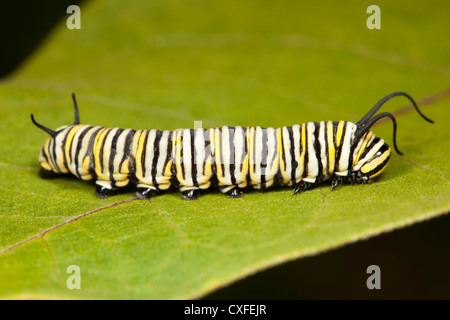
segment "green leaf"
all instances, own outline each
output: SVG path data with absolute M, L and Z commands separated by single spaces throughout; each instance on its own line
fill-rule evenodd
M 128 1 L 126 6 L 115 0 L 106 2 L 83 2 L 81 6 L 81 30 L 68 30 L 63 20 L 47 41 L 15 75 L 3 81 L 0 87 L 0 119 L 3 131 L 0 137 L 0 298 L 69 298 L 158 299 L 197 298 L 247 275 L 286 261 L 321 252 L 446 213 L 450 207 L 449 137 L 447 127 L 449 116 L 448 84 L 450 79 L 450 42 L 442 41 L 448 34 L 448 1 L 412 5 L 408 2 L 379 1 L 382 22 L 380 31 L 366 29 L 367 3 L 323 1 L 311 3 L 260 1 Z M 83 123 L 114 127 L 142 129 L 171 129 L 193 127 L 193 120 L 202 120 L 204 127 L 231 125 L 277 127 L 310 121 L 341 120 L 357 121 L 384 95 L 401 89 L 422 102 L 424 114 L 437 121 L 434 125 L 427 123 L 414 111 L 398 115 L 398 144 L 405 156 L 394 155 L 386 171 L 371 185 L 346 185 L 331 193 L 329 183 L 295 196 L 290 188 L 275 188 L 266 192 L 249 192 L 241 199 L 229 199 L 212 190 L 196 201 L 183 201 L 176 191 L 148 201 L 134 200 L 131 191 L 103 200 L 93 196 L 93 184 L 71 178 L 44 180 L 39 178 L 37 157 L 46 135 L 31 124 L 30 113 L 41 123 L 54 129 L 74 121 L 70 93 L 76 92 Z M 69 290 L 66 285 L 69 265 L 78 265 L 81 271 L 81 289 Z M 392 145 L 392 124 L 386 123 L 373 128 L 376 133 Z M 384 112 L 396 110 L 408 104 L 405 99 L 395 98 L 383 107 Z

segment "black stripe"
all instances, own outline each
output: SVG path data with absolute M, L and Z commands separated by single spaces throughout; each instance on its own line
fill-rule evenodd
M 289 150 L 291 157 L 291 180 L 294 185 L 296 182 L 296 178 L 295 176 L 297 167 L 299 166 L 299 162 L 296 160 L 295 155 L 295 144 L 293 132 L 293 128 L 291 127 L 287 127 L 289 137 L 290 145 L 290 150 Z M 299 135 L 300 139 L 299 143 L 300 149 L 299 151 L 301 155 L 302 150 L 301 137 L 302 137 L 301 130 L 301 125 L 299 128 L 300 133 Z
M 340 157 L 341 157 L 342 149 L 344 142 L 346 132 L 347 128 L 347 122 L 344 122 L 342 137 L 339 146 L 337 151 L 336 149 L 335 171 L 338 171 L 339 169 Z
M 42 150 L 42 154 L 46 162 L 49 163 L 50 166 L 49 157 L 48 159 L 47 152 L 48 152 L 43 146 Z
M 314 143 L 314 147 L 316 156 L 318 163 L 318 174 L 315 182 L 322 182 L 323 180 L 323 172 L 322 174 L 323 168 L 321 154 L 321 147 L 319 138 L 320 130 L 320 124 L 318 123 L 314 123 L 315 128 L 314 135 L 314 139 L 315 139 Z
M 145 167 L 147 148 L 149 132 L 148 130 L 145 130 L 143 134 L 145 134 L 142 153 L 140 161 L 141 161 L 142 173 L 142 175 L 145 179 L 146 177 L 145 175 L 146 171 L 146 165 Z
M 75 167 L 76 175 L 79 177 L 81 177 L 80 170 L 79 165 L 80 167 L 79 160 L 79 153 L 81 150 L 84 137 L 93 127 L 91 126 L 89 126 L 83 130 L 80 134 L 78 138 L 78 140 L 74 154 Z M 72 150 L 73 146 L 72 145 L 70 152 L 72 155 Z M 73 142 L 74 138 L 72 141 Z
M 236 155 L 234 140 L 235 138 L 235 128 L 233 127 L 228 127 L 229 133 L 229 138 L 230 158 L 230 164 L 229 168 L 231 180 L 232 185 L 236 185 L 235 169 Z
M 89 171 L 92 176 L 95 177 L 97 176 L 95 170 L 95 164 L 93 152 L 95 140 L 100 131 L 104 129 L 105 128 L 101 127 L 96 130 L 95 131 L 90 138 L 88 146 L 88 149 L 85 156 L 82 161 L 84 162 L 84 158 L 87 157 L 89 157 L 90 161 L 89 162 Z
M 366 147 L 362 153 L 360 157 L 360 159 L 364 159 L 364 158 L 370 151 L 380 140 L 380 138 L 376 137 L 375 137 L 372 142 L 368 145 Z
M 64 167 L 67 168 L 68 168 L 68 162 L 66 158 L 65 151 L 65 146 L 67 142 L 67 138 L 69 133 L 72 129 L 73 128 L 68 128 L 62 141 L 61 147 L 63 162 Z
M 306 177 L 308 174 L 308 164 L 309 160 L 308 143 L 308 124 L 305 124 L 305 155 L 303 165 L 303 173 L 302 177 Z M 300 141 L 300 145 L 302 145 L 301 143 L 301 139 Z
M 261 172 L 261 178 L 260 176 L 261 182 L 261 189 L 265 189 L 266 187 L 266 174 L 267 168 L 268 162 L 267 164 L 268 158 L 268 144 L 267 133 L 267 129 L 261 129 L 262 133 L 262 140 L 261 138 L 262 144 L 261 159 L 262 163 L 260 164 Z
M 180 148 L 180 162 L 182 177 L 184 181 L 185 179 L 185 170 L 183 158 L 184 150 L 183 146 L 184 130 L 180 132 L 180 142 L 177 146 L 177 148 Z
M 222 172 L 222 177 L 225 177 L 224 163 L 223 146 L 223 132 L 222 128 L 219 128 L 220 134 L 219 145 L 220 155 L 220 159 L 219 159 Z
M 202 175 L 205 176 L 206 174 L 206 161 L 208 157 L 208 152 L 211 152 L 211 147 L 209 130 L 205 129 L 203 132 L 204 139 L 204 143 L 205 153 L 202 166 Z
M 368 178 L 369 177 L 380 170 L 388 163 L 390 159 L 390 154 L 384 161 L 372 170 L 369 172 L 365 174 Z M 370 159 L 372 160 L 375 158 Z
M 174 133 L 170 131 L 168 135 L 167 140 L 166 158 L 164 163 L 163 172 L 164 174 L 164 171 L 168 163 L 168 162 L 172 160 L 172 163 L 170 169 L 171 175 L 171 180 L 175 179 L 175 167 L 172 155 L 172 137 Z
M 56 150 L 56 138 L 54 138 L 51 140 L 52 144 L 52 154 L 53 162 L 56 168 L 60 170 L 60 169 L 57 163 Z M 50 149 L 50 144 L 49 147 Z
M 244 163 L 245 159 L 248 155 L 248 148 L 247 139 L 248 129 L 246 128 L 242 128 L 243 130 L 243 140 L 244 148 L 243 146 L 244 151 L 242 157 L 241 165 L 240 170 L 242 172 L 244 168 Z M 249 180 L 249 175 L 250 173 L 249 166 L 247 166 L 247 172 L 245 177 L 245 181 L 248 182 Z M 250 160 L 248 156 L 248 161 Z
M 195 155 L 196 157 L 195 142 L 195 129 L 190 129 L 191 139 L 191 164 L 191 173 L 192 177 L 193 185 L 198 188 L 199 187 L 197 177 L 197 169 Z
M 245 160 L 246 157 L 248 152 L 247 141 L 247 128 L 245 128 L 241 127 L 242 131 L 243 143 L 243 150 L 240 167 L 240 172 L 242 172 L 244 168 L 244 164 Z M 247 171 L 247 175 L 248 177 L 248 173 Z
M 132 152 L 132 146 L 133 138 L 136 132 L 135 130 L 130 130 L 127 135 L 126 139 L 125 140 L 123 152 L 123 156 L 119 164 L 119 171 L 122 167 L 124 162 L 131 156 Z M 136 170 L 135 169 L 135 165 L 133 161 L 130 161 L 128 166 L 129 174 L 127 175 L 134 175 Z
M 159 189 L 159 186 L 156 179 L 157 175 L 157 167 L 160 154 L 160 142 L 162 134 L 162 132 L 158 130 L 157 129 L 153 147 L 154 151 L 151 174 L 152 176 L 152 181 L 154 186 Z
M 110 149 L 111 151 L 109 155 L 109 175 L 111 183 L 112 188 L 116 188 L 116 182 L 113 175 L 114 173 L 114 158 L 116 157 L 117 151 L 117 141 L 119 137 L 122 133 L 124 129 L 118 129 L 115 135 L 112 140 Z
M 328 122 L 325 122 L 324 134 L 325 146 L 325 155 L 326 171 L 326 175 L 330 174 L 329 173 L 329 169 L 330 164 L 329 159 L 329 149 L 330 147 L 328 143 Z
M 108 129 L 107 133 L 106 133 L 101 146 L 99 150 L 100 154 L 99 155 L 100 158 L 98 159 L 100 160 L 101 172 L 103 173 L 105 168 L 104 161 L 104 155 L 103 157 L 105 145 L 108 137 L 112 130 L 113 129 L 108 128 L 107 131 Z
M 73 143 L 75 139 L 75 137 L 78 132 L 78 130 L 74 135 L 70 143 L 69 148 L 69 157 L 68 162 L 70 165 L 73 161 L 72 154 Z

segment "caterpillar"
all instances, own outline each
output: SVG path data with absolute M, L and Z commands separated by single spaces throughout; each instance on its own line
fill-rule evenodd
M 241 197 L 245 188 L 250 186 L 258 190 L 264 190 L 274 185 L 290 186 L 294 188 L 293 194 L 304 191 L 331 178 L 331 191 L 344 183 L 369 184 L 387 167 L 391 153 L 390 147 L 369 129 L 381 118 L 391 118 L 393 125 L 393 144 L 397 154 L 402 154 L 397 147 L 396 138 L 397 125 L 394 115 L 388 112 L 375 114 L 386 101 L 397 96 L 403 96 L 410 100 L 420 116 L 429 122 L 434 122 L 424 116 L 411 96 L 403 92 L 394 92 L 384 97 L 358 122 L 341 121 L 311 122 L 280 128 L 226 126 L 208 129 L 182 129 L 173 131 L 120 129 L 80 124 L 78 105 L 74 93 L 72 97 L 75 111 L 75 123 L 52 130 L 36 122 L 32 113 L 31 118 L 33 124 L 50 135 L 41 150 L 39 160 L 41 165 L 40 176 L 44 179 L 70 173 L 83 180 L 95 180 L 96 188 L 94 193 L 100 198 L 106 198 L 126 186 L 135 186 L 137 199 L 148 199 L 172 188 L 179 188 L 185 201 L 198 199 L 201 190 L 216 187 L 230 198 Z

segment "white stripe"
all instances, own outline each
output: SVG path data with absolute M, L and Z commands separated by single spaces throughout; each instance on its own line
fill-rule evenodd
M 327 167 L 328 159 L 326 151 L 327 151 L 327 141 L 325 140 L 326 132 L 326 123 L 323 121 L 320 122 L 319 135 L 319 140 L 320 148 L 321 148 L 320 152 L 322 167 L 322 173 L 324 177 L 324 179 L 327 179 L 329 175 L 328 172 Z
M 341 175 L 347 175 L 348 172 L 349 160 L 354 133 L 355 132 L 357 128 L 355 124 L 348 122 L 345 124 L 347 125 L 345 135 L 343 139 L 343 142 L 341 146 L 341 152 L 339 160 L 338 172 L 336 172 L 336 174 Z
M 56 163 L 59 170 L 63 173 L 68 173 L 69 171 L 68 169 L 64 167 L 64 164 L 65 152 L 63 148 L 63 143 L 62 143 L 68 132 L 71 127 L 68 127 L 65 129 L 56 136 L 54 140 L 56 145 Z
M 241 180 L 241 176 L 242 172 L 241 167 L 243 164 L 245 152 L 245 135 L 244 130 L 242 127 L 238 126 L 236 127 L 235 128 L 234 143 L 235 161 L 235 167 L 234 174 L 236 181 L 237 186 L 238 185 L 245 181 Z
M 362 166 L 363 165 L 374 156 L 383 145 L 386 142 L 382 139 L 379 139 L 381 140 L 377 142 L 366 155 L 363 159 L 359 160 L 357 165 L 354 166 L 353 171 L 355 171 L 359 170 Z M 373 138 L 375 138 L 375 135 L 373 135 Z M 372 138 L 370 142 L 372 142 L 373 139 Z M 368 147 L 370 144 L 369 142 Z
M 195 130 L 194 146 L 195 145 L 195 163 L 197 170 L 197 182 L 202 189 L 209 185 L 209 177 L 206 177 L 203 173 L 204 164 L 206 160 L 205 158 L 206 154 L 205 145 L 205 129 L 199 128 Z
M 70 172 L 80 178 L 81 177 L 77 175 L 76 170 L 76 165 L 75 160 L 78 154 L 79 157 L 79 153 L 77 154 L 77 147 L 81 133 L 89 126 L 86 125 L 82 127 L 75 133 L 75 134 L 72 141 L 72 146 L 69 152 L 72 160 L 69 164 L 69 168 Z M 84 147 L 83 142 L 81 146 L 82 147 L 80 150 Z M 81 165 L 81 162 L 79 162 L 79 165 Z
M 302 178 L 304 169 L 304 165 L 301 159 L 301 151 L 300 153 L 301 145 L 301 129 L 302 129 L 300 125 L 294 125 L 292 128 L 293 133 L 294 147 L 294 153 L 295 159 L 297 162 L 297 168 L 295 168 L 295 179 L 294 183 L 298 183 Z
M 88 154 L 88 152 L 89 142 L 95 131 L 101 128 L 100 126 L 96 126 L 92 128 L 84 135 L 81 145 L 81 149 L 78 152 L 78 163 L 79 167 L 78 169 L 83 180 L 88 180 L 92 179 L 92 175 L 90 174 L 88 170 L 83 167 L 83 162 L 86 156 L 90 157 L 90 161 L 94 161 L 93 160 L 92 154 Z M 72 147 L 76 148 L 76 145 Z
M 159 144 L 159 158 L 157 163 L 156 174 L 156 180 L 158 184 L 158 185 L 163 184 L 167 184 L 169 181 L 168 177 L 164 177 L 164 165 L 167 159 L 168 155 L 168 151 L 169 143 L 172 143 L 169 139 L 170 131 L 166 130 L 162 132 L 162 135 Z
M 106 138 L 103 150 L 103 161 L 104 171 L 108 177 L 108 181 L 109 179 L 110 172 L 109 167 L 109 160 L 111 156 L 112 142 L 115 135 L 119 129 L 120 128 L 113 128 L 108 132 L 108 136 Z
M 290 149 L 291 144 L 290 141 L 289 136 L 289 132 L 287 127 L 283 127 L 282 130 L 282 137 L 283 145 L 284 149 L 283 152 L 285 159 L 285 172 L 283 178 L 283 183 L 288 184 L 291 179 L 292 166 L 291 161 L 292 163 L 292 157 Z M 280 156 L 280 161 L 281 163 L 282 159 Z
M 156 147 L 155 144 L 156 134 L 157 130 L 153 129 L 149 131 L 146 145 L 143 146 L 146 153 L 145 154 L 145 160 L 144 167 L 145 165 L 144 177 L 144 181 L 150 185 L 153 185 L 152 174 L 152 165 L 154 157 L 154 152 Z
M 305 181 L 309 182 L 314 183 L 318 174 L 318 160 L 316 156 L 314 145 L 315 139 L 314 134 L 315 130 L 315 126 L 313 122 L 309 122 L 308 124 L 307 122 L 307 143 L 308 161 L 307 165 L 308 169 L 308 176 L 303 179 Z
M 252 185 L 256 188 L 260 188 L 261 178 L 261 172 L 262 150 L 262 131 L 261 127 L 257 127 L 255 128 L 254 139 L 254 165 L 255 163 L 254 179 L 252 179 Z
M 120 164 L 125 156 L 126 151 L 125 149 L 126 139 L 131 129 L 124 129 L 117 140 L 116 147 L 116 155 L 114 161 L 114 167 L 118 172 Z
M 193 185 L 192 172 L 191 173 L 192 167 L 192 162 L 193 160 L 191 156 L 191 136 L 190 129 L 184 129 L 182 135 L 183 133 L 183 143 L 182 141 L 183 155 L 182 164 L 184 167 L 185 176 L 184 183 L 185 187 L 189 186 L 190 187 L 194 186 Z M 182 188 L 182 190 L 186 190 L 186 188 Z
M 267 129 L 267 145 L 268 151 L 266 171 L 266 187 L 268 187 L 272 185 L 274 181 L 274 177 L 276 173 L 278 170 L 279 166 L 275 167 L 272 172 L 271 170 L 274 165 L 274 163 L 276 160 L 276 156 L 278 153 L 277 134 L 277 130 L 271 127 Z
M 221 144 L 222 146 L 221 153 L 223 161 L 222 163 L 223 165 L 223 182 L 224 180 L 226 185 L 231 185 L 230 160 L 230 149 L 229 145 L 230 141 L 229 127 L 223 126 L 222 129 Z

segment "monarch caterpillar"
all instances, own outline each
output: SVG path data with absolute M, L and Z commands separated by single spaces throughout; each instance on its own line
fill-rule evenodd
M 396 120 L 392 114 L 387 112 L 374 115 L 386 101 L 397 96 L 403 96 L 409 99 L 422 118 L 429 122 L 434 122 L 424 116 L 411 96 L 403 92 L 394 92 L 381 99 L 362 119 L 355 123 L 344 121 L 310 122 L 290 127 L 272 128 L 230 126 L 208 129 L 199 128 L 170 131 L 109 128 L 80 124 L 78 108 L 74 93 L 72 97 L 75 111 L 74 124 L 61 127 L 54 131 L 36 122 L 32 113 L 30 118 L 36 126 L 50 135 L 40 152 L 41 177 L 50 178 L 60 174 L 70 173 L 83 180 L 96 179 L 96 196 L 104 198 L 131 184 L 137 187 L 136 195 L 137 199 L 148 199 L 172 187 L 178 187 L 184 200 L 197 199 L 200 191 L 215 186 L 231 198 L 242 197 L 242 190 L 249 185 L 258 190 L 264 190 L 275 184 L 295 187 L 293 195 L 331 178 L 331 191 L 345 182 L 368 184 L 385 169 L 390 159 L 390 147 L 369 129 L 379 120 L 386 117 L 393 121 L 393 141 L 396 152 L 401 154 L 396 143 Z

